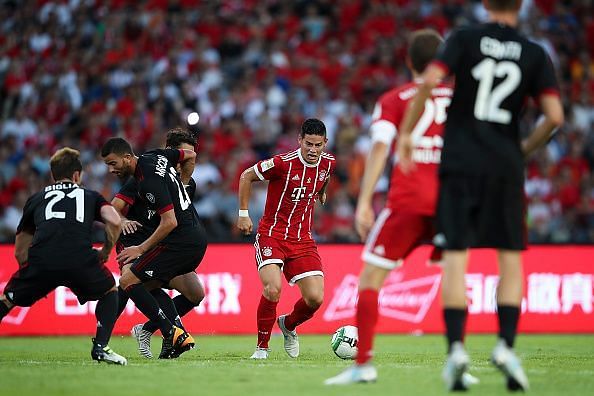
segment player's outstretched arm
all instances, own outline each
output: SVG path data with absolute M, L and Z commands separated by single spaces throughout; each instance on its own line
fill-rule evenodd
M 160 221 L 159 225 L 151 235 L 151 236 L 138 246 L 131 246 L 124 249 L 117 257 L 117 259 L 125 264 L 131 263 L 134 260 L 154 247 L 168 235 L 172 231 L 177 227 L 177 221 L 174 209 L 171 209 L 160 214 Z
M 372 206 L 372 199 L 376 184 L 385 166 L 386 160 L 388 153 L 389 147 L 385 142 L 379 141 L 375 141 L 367 156 L 364 173 L 359 194 L 355 216 L 355 227 L 361 239 L 365 240 L 375 220 L 375 217 Z
M 109 205 L 105 205 L 101 207 L 100 214 L 105 226 L 106 239 L 104 244 L 99 253 L 99 259 L 103 262 L 107 261 L 109 255 L 119 237 L 121 230 L 121 220 L 119 215 L 115 208 Z
M 240 177 L 239 184 L 238 201 L 239 199 L 239 210 L 237 224 L 238 229 L 245 235 L 251 234 L 253 230 L 253 224 L 248 212 L 249 202 L 251 194 L 251 186 L 252 182 L 260 180 L 254 170 L 252 166 L 243 171 Z
M 559 127 L 564 123 L 564 117 L 563 108 L 560 100 L 558 96 L 553 94 L 543 94 L 540 98 L 540 105 L 544 116 L 538 123 L 530 135 L 522 141 L 522 150 L 525 156 L 529 155 L 542 146 L 546 144 Z
M 115 209 L 118 213 L 121 219 L 121 225 L 122 233 L 125 235 L 131 234 L 137 231 L 138 228 L 143 226 L 139 222 L 127 219 L 123 214 L 127 207 L 128 207 L 128 203 L 121 199 L 116 196 L 112 199 L 111 204 Z
M 16 235 L 15 244 L 15 257 L 19 265 L 20 266 L 24 264 L 28 261 L 28 250 L 30 246 L 33 239 L 33 234 L 29 233 L 25 231 L 21 231 Z

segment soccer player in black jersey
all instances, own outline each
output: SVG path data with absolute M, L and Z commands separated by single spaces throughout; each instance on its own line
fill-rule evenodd
M 422 84 L 401 125 L 398 152 L 402 168 L 410 170 L 412 146 L 411 131 L 422 111 L 426 99 L 441 79 L 451 74 L 455 77 L 455 88 L 446 123 L 440 170 L 440 187 L 437 211 L 438 231 L 435 242 L 445 248 L 442 284 L 442 297 L 449 354 L 442 376 L 448 390 L 466 390 L 461 379 L 470 362 L 463 344 L 464 326 L 467 317 L 465 279 L 467 263 L 467 249 L 471 247 L 489 247 L 498 249 L 500 279 L 497 292 L 499 327 L 499 340 L 492 354 L 492 362 L 505 374 L 508 390 L 526 390 L 530 385 L 513 348 L 520 311 L 523 278 L 520 253 L 525 247 L 523 208 L 524 158 L 547 142 L 556 129 L 563 123 L 563 112 L 553 66 L 544 49 L 524 37 L 516 30 L 521 0 L 483 0 L 491 18 L 488 23 L 456 30 L 447 39 L 434 62 L 424 71 Z M 520 140 L 519 119 L 527 97 L 533 97 L 538 103 L 544 115 L 527 138 Z
M 97 328 L 91 353 L 92 359 L 114 364 L 127 365 L 127 360 L 109 348 L 108 344 L 116 318 L 118 303 L 114 277 L 104 265 L 120 233 L 120 218 L 117 212 L 99 193 L 81 187 L 82 167 L 78 151 L 68 148 L 61 148 L 50 158 L 50 165 L 52 176 L 55 182 L 29 198 L 25 205 L 17 231 L 14 254 L 20 267 L 12 276 L 0 297 L 0 322 L 13 306 L 29 307 L 60 285 L 68 287 L 76 294 L 80 304 L 93 300 L 98 300 L 95 312 L 97 319 Z M 92 246 L 92 229 L 94 220 L 105 223 L 106 240 L 101 250 L 97 251 Z
M 140 244 L 149 237 L 159 224 L 160 217 L 141 200 L 137 198 L 138 184 L 135 178 L 130 177 L 112 200 L 112 204 L 120 214 L 127 213 L 122 219 L 122 226 L 123 232 L 116 246 L 118 253 L 126 247 Z M 181 292 L 173 300 L 175 311 L 171 310 L 170 298 L 161 288 L 155 288 L 151 292 L 167 316 L 176 326 L 185 329 L 180 318 L 187 314 L 203 300 L 205 294 L 203 286 L 194 271 L 170 279 L 166 286 Z M 150 347 L 151 336 L 158 328 L 158 323 L 150 321 L 143 324 L 138 324 L 133 327 L 131 332 L 137 341 L 140 354 L 147 358 L 152 358 L 152 353 Z M 196 138 L 183 128 L 174 128 L 167 133 L 166 148 L 194 150 Z M 196 183 L 192 178 L 193 165 L 188 169 L 180 169 L 180 178 L 190 199 L 195 195 Z M 125 302 L 121 301 L 121 310 Z
M 133 175 L 138 183 L 137 198 L 145 202 L 148 208 L 160 215 L 159 224 L 149 237 L 140 244 L 127 247 L 120 252 L 117 258 L 123 264 L 120 286 L 136 304 L 137 308 L 159 327 L 164 338 L 160 358 L 172 358 L 194 347 L 194 339 L 185 331 L 171 322 L 160 307 L 155 298 L 146 290 L 160 287 L 179 275 L 194 271 L 204 254 L 206 247 L 205 233 L 199 222 L 186 191 L 177 174 L 176 167 L 178 163 L 185 172 L 194 166 L 195 152 L 192 150 L 176 149 L 156 149 L 137 157 L 133 153 L 129 143 L 120 138 L 112 138 L 106 142 L 102 149 L 102 156 L 110 172 L 123 179 Z

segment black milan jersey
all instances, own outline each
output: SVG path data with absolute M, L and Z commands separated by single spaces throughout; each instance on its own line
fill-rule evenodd
M 102 206 L 109 204 L 98 192 L 86 189 L 72 182 L 60 182 L 48 186 L 28 199 L 23 210 L 23 215 L 17 229 L 17 233 L 26 232 L 34 235 L 31 247 L 29 249 L 29 263 L 53 269 L 66 269 L 88 264 L 90 255 L 98 254 L 92 249 L 92 233 L 94 221 L 102 221 L 100 210 Z
M 519 117 L 528 97 L 538 98 L 543 93 L 559 93 L 552 63 L 542 47 L 524 37 L 513 27 L 495 23 L 488 23 L 454 31 L 441 48 L 434 64 L 443 68 L 447 73 L 455 75 L 455 88 L 446 123 L 440 173 L 487 174 L 501 175 L 513 180 L 521 181 L 523 177 L 524 160 L 520 144 Z
M 177 163 L 183 160 L 184 151 L 176 149 L 157 149 L 145 153 L 139 157 L 134 177 L 138 183 L 137 196 L 147 208 L 154 211 L 159 215 L 170 210 L 174 210 L 178 226 L 163 241 L 171 243 L 178 242 L 183 243 L 190 242 L 195 236 L 192 232 L 198 225 L 198 219 L 188 194 L 177 174 L 176 169 Z
M 149 208 L 145 200 L 140 199 L 138 192 L 138 182 L 135 177 L 130 177 L 124 184 L 116 195 L 116 197 L 124 201 L 128 206 L 125 216 L 128 220 L 133 220 L 139 222 L 142 226 L 133 233 L 125 235 L 121 233 L 120 240 L 124 246 L 138 245 L 148 238 L 156 229 L 159 225 L 160 221 L 160 215 L 154 210 Z M 188 184 L 184 186 L 190 200 L 195 195 L 196 183 L 191 177 Z M 192 204 L 192 210 L 195 211 L 195 209 Z
M 138 182 L 134 177 L 130 177 L 115 196 L 128 204 L 127 210 L 123 213 L 127 219 L 136 221 L 142 225 L 134 233 L 130 234 L 120 233 L 119 242 L 122 246 L 127 247 L 141 244 L 153 233 L 160 223 L 160 217 L 154 209 L 150 209 L 146 204 L 144 200 L 139 199 L 138 192 Z

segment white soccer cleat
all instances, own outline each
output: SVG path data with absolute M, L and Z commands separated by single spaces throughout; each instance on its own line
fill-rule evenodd
M 467 387 L 467 388 L 473 385 L 479 384 L 480 382 L 479 378 L 476 377 L 467 372 L 465 372 L 462 376 L 462 381 L 463 385 Z
M 92 359 L 98 362 L 105 362 L 109 364 L 127 365 L 127 359 L 113 351 L 109 346 L 105 346 L 97 344 L 93 344 L 91 355 Z
M 462 343 L 458 341 L 453 343 L 444 368 L 442 374 L 442 378 L 446 386 L 446 390 L 451 391 L 463 391 L 467 390 L 469 383 L 464 382 L 464 374 L 468 371 L 468 367 L 470 363 L 470 359 Z
M 358 383 L 364 383 L 375 382 L 377 379 L 377 370 L 373 365 L 368 363 L 369 364 L 359 365 L 355 364 L 345 370 L 341 373 L 324 381 L 324 385 L 346 385 Z
M 287 353 L 291 358 L 295 358 L 299 356 L 299 343 L 298 336 L 295 330 L 289 331 L 285 326 L 285 320 L 287 315 L 283 315 L 278 317 L 277 323 L 283 334 L 284 340 L 284 348 Z
M 251 356 L 250 359 L 261 360 L 268 359 L 269 353 L 269 349 L 261 348 L 257 347 L 254 352 Z
M 492 353 L 491 361 L 506 377 L 508 390 L 513 391 L 521 390 L 526 391 L 529 389 L 529 383 L 526 375 L 521 365 L 521 362 L 512 349 L 507 346 L 504 340 L 499 340 Z
M 133 327 L 131 331 L 131 335 L 135 338 L 138 344 L 138 350 L 141 356 L 151 359 L 153 357 L 150 346 L 151 342 L 152 333 L 143 329 L 143 324 L 138 324 Z

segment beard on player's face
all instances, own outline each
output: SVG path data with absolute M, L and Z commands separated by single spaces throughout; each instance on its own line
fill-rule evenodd
M 109 172 L 117 176 L 122 181 L 126 180 L 133 172 L 130 159 L 128 155 L 121 156 L 121 157 L 115 154 L 111 154 L 104 158 L 105 162 L 108 167 Z

